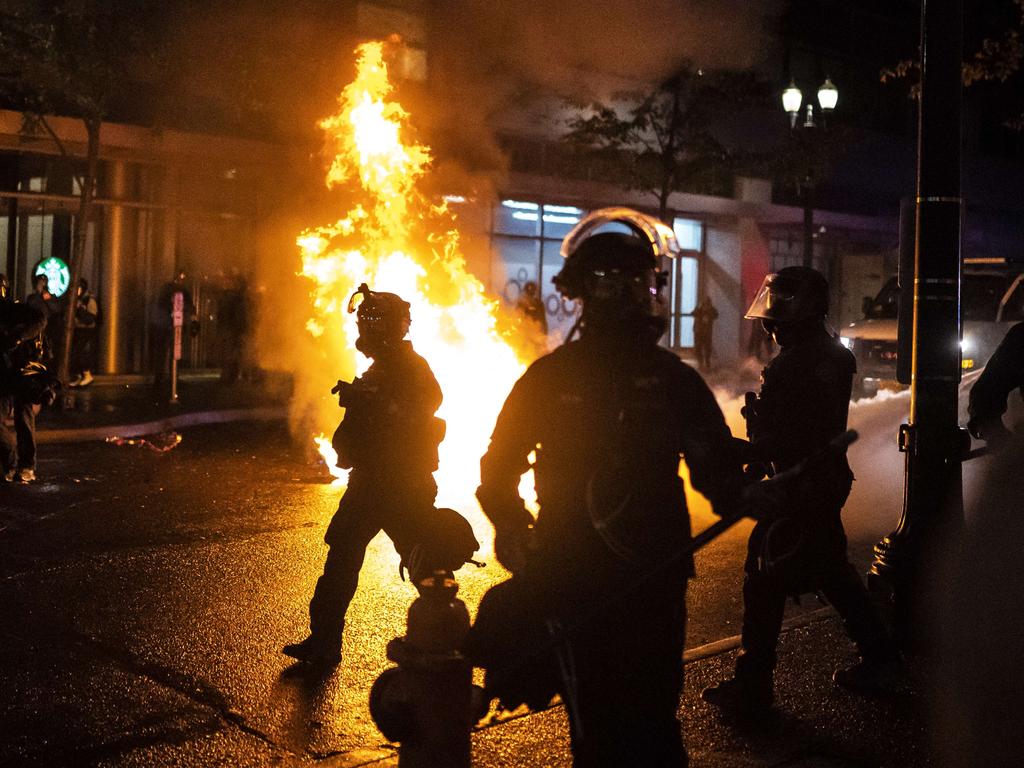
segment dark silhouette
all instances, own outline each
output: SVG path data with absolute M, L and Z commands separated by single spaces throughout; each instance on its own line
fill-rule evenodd
M 233 274 L 228 279 L 226 286 L 220 295 L 217 308 L 217 324 L 221 353 L 221 381 L 226 384 L 235 384 L 243 373 L 251 316 L 251 303 L 247 279 L 241 274 Z
M 25 303 L 42 314 L 45 322 L 42 339 L 44 345 L 43 352 L 46 360 L 53 359 L 59 344 L 60 334 L 60 319 L 62 315 L 62 309 L 60 301 L 49 290 L 48 277 L 44 274 L 36 274 L 33 279 L 33 293 L 26 297 Z
M 101 316 L 98 302 L 90 292 L 87 281 L 83 278 L 79 282 L 79 286 L 74 296 L 75 330 L 73 338 L 72 371 L 75 377 L 68 383 L 68 387 L 87 387 L 93 382 L 92 372 L 96 362 L 98 328 Z
M 718 316 L 718 312 L 708 296 L 704 296 L 693 312 L 694 328 L 694 344 L 698 365 L 705 372 L 711 368 L 713 345 L 713 325 Z
M 358 308 L 358 350 L 374 360 L 368 371 L 350 383 L 339 381 L 334 391 L 346 413 L 332 440 L 340 467 L 351 469 L 345 493 L 324 537 L 330 551 L 310 604 L 310 634 L 304 641 L 284 646 L 283 653 L 317 668 L 339 664 L 346 611 L 355 592 L 367 545 L 382 528 L 392 540 L 414 582 L 435 568 L 454 570 L 473 554 L 477 544 L 467 523 L 454 511 L 433 509 L 437 487 L 432 475 L 438 466 L 438 447 L 444 435 L 444 422 L 433 415 L 442 402 L 442 392 L 427 362 L 404 340 L 411 322 L 410 305 L 395 294 L 371 291 L 364 283 L 352 297 L 363 296 Z M 451 534 L 441 546 L 456 553 L 432 551 L 438 528 Z
M 1009 330 L 972 387 L 969 396 L 969 430 L 974 437 L 985 440 L 989 445 L 997 448 L 1009 440 L 1010 433 L 1001 420 L 1007 409 L 1007 397 L 1013 389 L 1020 388 L 1024 395 L 1024 323 L 1018 323 Z
M 766 711 L 772 705 L 775 654 L 786 597 L 820 589 L 844 620 L 848 634 L 856 642 L 862 658 L 858 665 L 835 671 L 834 682 L 852 688 L 870 688 L 889 670 L 897 655 L 856 571 L 846 557 L 847 542 L 840 515 L 854 479 L 845 455 L 836 452 L 812 464 L 787 490 L 781 512 L 758 520 L 749 540 L 744 579 L 743 652 L 736 663 L 735 676 L 703 692 L 703 699 L 732 713 L 749 714 Z M 828 333 L 823 322 L 828 311 L 828 283 L 821 274 L 807 267 L 789 267 L 767 276 L 746 317 L 760 320 L 782 350 L 763 371 L 760 396 L 748 393 L 744 414 L 751 443 L 749 461 L 771 476 L 793 467 L 809 456 L 820 455 L 830 441 L 845 431 L 855 362 L 853 355 Z
M 35 432 L 36 399 L 40 402 L 47 397 L 47 391 L 36 388 L 37 383 L 53 387 L 40 363 L 42 352 L 42 337 L 45 327 L 45 318 L 41 311 L 29 305 L 13 301 L 6 275 L 0 274 L 0 453 L 4 481 L 32 482 L 36 479 L 35 470 L 36 453 Z M 8 413 L 13 415 L 14 436 L 7 427 Z
M 771 357 L 773 350 L 773 343 L 770 335 L 764 330 L 763 326 L 759 320 L 752 320 L 747 352 L 748 356 L 756 359 L 762 362 L 766 361 Z
M 949 549 L 932 576 L 938 585 L 935 615 L 930 616 L 929 635 L 937 639 L 935 658 L 929 658 L 930 685 L 924 698 L 932 718 L 927 730 L 937 746 L 935 764 L 950 768 L 973 768 L 977 766 L 1012 766 L 1020 762 L 1020 735 L 1024 727 L 1024 656 L 1015 652 L 1024 633 L 1024 592 L 1017 586 L 1024 583 L 1024 518 L 1020 515 L 1024 489 L 1024 434 L 1009 435 L 1004 449 L 985 461 L 980 480 L 974 487 L 971 524 L 964 528 L 957 546 Z
M 731 504 L 740 488 L 739 463 L 730 459 L 731 436 L 713 396 L 698 374 L 657 342 L 666 327 L 656 289 L 660 285 L 656 256 L 649 240 L 616 232 L 592 235 L 572 250 L 555 282 L 564 297 L 582 302 L 581 336 L 533 363 L 513 388 L 497 420 L 488 451 L 482 460 L 478 499 L 495 529 L 495 556 L 514 576 L 485 595 L 464 651 L 487 671 L 487 687 L 508 709 L 524 702 L 539 708 L 560 692 L 570 717 L 573 755 L 576 765 L 686 765 L 677 712 L 683 680 L 687 580 L 693 575 L 693 557 L 677 557 L 691 537 L 683 483 L 678 474 L 679 454 L 685 453 L 694 486 L 712 500 L 717 511 Z M 524 507 L 517 488 L 532 451 L 540 512 L 536 520 Z M 661 572 L 636 590 L 637 575 L 661 564 Z
M 545 307 L 540 297 L 537 284 L 532 281 L 527 281 L 524 285 L 520 296 L 516 304 L 516 309 L 526 318 L 535 324 L 540 329 L 542 333 L 547 334 L 548 330 Z

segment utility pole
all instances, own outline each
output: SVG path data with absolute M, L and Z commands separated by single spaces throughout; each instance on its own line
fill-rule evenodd
M 912 340 L 900 339 L 900 354 L 911 353 L 911 406 L 909 423 L 901 426 L 899 435 L 900 449 L 905 455 L 905 484 L 903 512 L 897 529 L 875 547 L 876 557 L 869 576 L 873 589 L 882 588 L 893 597 L 897 633 L 904 646 L 920 647 L 922 621 L 933 595 L 936 572 L 948 546 L 963 524 L 961 469 L 965 434 L 958 426 L 958 387 L 960 379 L 960 227 L 962 207 L 960 184 L 961 130 L 962 0 L 922 0 L 920 60 L 921 68 L 918 132 L 918 154 L 913 281 L 901 277 L 901 287 L 912 294 Z

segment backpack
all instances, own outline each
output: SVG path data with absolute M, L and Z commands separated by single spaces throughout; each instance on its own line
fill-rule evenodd
M 95 313 L 89 312 L 87 308 L 79 307 L 76 308 L 76 324 L 82 327 L 99 327 L 102 322 L 102 311 L 100 303 L 90 293 L 85 296 L 81 297 L 86 305 L 91 301 L 96 309 Z

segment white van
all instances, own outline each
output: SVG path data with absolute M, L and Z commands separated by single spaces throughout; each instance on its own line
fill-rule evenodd
M 961 367 L 965 372 L 983 367 L 1010 327 L 1024 318 L 1024 264 L 980 263 L 965 260 L 961 281 L 961 310 L 963 333 L 961 343 Z M 865 297 L 863 318 L 840 330 L 840 340 L 856 356 L 857 364 L 853 393 L 854 399 L 873 396 L 880 387 L 900 387 L 896 380 L 898 287 L 895 276 L 887 281 L 875 298 Z

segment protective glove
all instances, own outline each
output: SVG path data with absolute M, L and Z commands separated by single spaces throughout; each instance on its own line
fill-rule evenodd
M 495 555 L 500 564 L 513 574 L 522 571 L 526 563 L 532 529 L 528 527 L 523 528 L 508 526 L 496 530 L 494 544 Z
M 769 480 L 750 484 L 742 492 L 742 504 L 747 516 L 759 521 L 769 521 L 774 520 L 781 516 L 785 505 L 787 494 L 782 484 Z
M 353 385 L 349 382 L 338 380 L 335 386 L 329 392 L 338 396 L 338 403 L 339 407 L 347 407 L 349 404 L 350 395 Z
M 746 423 L 746 429 L 748 438 L 752 437 L 756 431 L 759 415 L 758 411 L 759 397 L 757 393 L 749 391 L 744 394 L 744 404 L 741 408 L 740 412 Z
M 764 462 L 758 461 L 754 461 L 744 465 L 743 473 L 745 478 L 755 483 L 761 481 L 769 475 L 769 466 Z
M 987 417 L 972 417 L 967 426 L 969 432 L 974 437 L 985 441 L 988 446 L 994 450 L 999 450 L 1012 438 L 1012 432 L 1006 428 L 1000 416 L 989 416 Z

